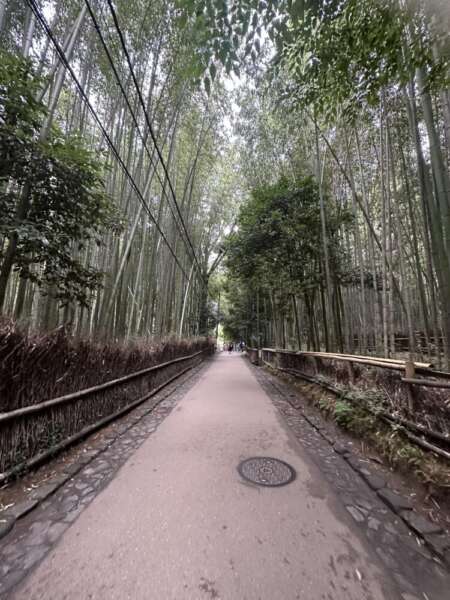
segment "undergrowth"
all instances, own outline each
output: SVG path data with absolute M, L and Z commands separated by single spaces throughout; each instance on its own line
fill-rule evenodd
M 378 390 L 368 390 L 364 391 L 354 390 L 338 398 L 322 390 L 314 384 L 305 384 L 300 386 L 308 391 L 308 398 L 322 411 L 340 427 L 369 444 L 381 455 L 386 459 L 389 465 L 401 471 L 412 473 L 421 481 L 426 484 L 438 487 L 442 491 L 450 489 L 450 472 L 447 465 L 443 459 L 424 451 L 409 441 L 402 432 L 401 428 L 394 425 L 390 425 L 381 420 L 377 414 L 382 410 L 383 397 Z

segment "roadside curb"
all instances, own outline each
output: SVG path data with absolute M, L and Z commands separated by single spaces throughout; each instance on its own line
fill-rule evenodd
M 80 456 L 77 461 L 68 465 L 63 469 L 63 473 L 47 481 L 28 498 L 8 509 L 0 513 L 0 539 L 6 536 L 13 528 L 16 522 L 24 517 L 51 496 L 95 458 L 106 450 L 110 444 L 104 444 L 97 449 L 90 451 L 85 455 Z M 111 443 L 120 436 L 120 434 L 111 439 Z

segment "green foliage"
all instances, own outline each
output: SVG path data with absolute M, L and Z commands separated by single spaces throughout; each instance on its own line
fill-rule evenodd
M 291 10 L 293 15 L 293 5 L 300 4 L 291 0 L 249 0 L 245 2 L 238 0 L 233 0 L 229 2 L 222 0 L 177 0 L 176 5 L 180 11 L 179 24 L 185 26 L 189 21 L 193 22 L 197 33 L 196 39 L 205 71 L 209 66 L 220 64 L 224 66 L 227 74 L 233 72 L 239 77 L 239 68 L 243 60 L 248 59 L 254 62 L 261 51 L 262 30 L 266 31 L 270 38 L 277 44 L 288 33 L 287 25 Z
M 222 321 L 224 337 L 229 340 L 236 340 L 242 337 L 246 338 L 247 343 L 256 343 L 256 341 L 248 339 L 248 334 L 252 328 L 253 313 L 252 308 L 255 292 L 251 286 L 247 286 L 238 279 L 229 276 L 224 282 L 224 286 L 225 296 L 228 300 L 225 313 Z
M 338 425 L 355 434 L 361 436 L 376 432 L 378 427 L 378 419 L 374 411 L 375 402 L 369 391 L 368 398 L 364 396 L 365 391 L 361 391 L 358 397 L 355 393 L 352 397 L 351 392 L 345 391 L 340 399 L 336 400 L 325 397 L 319 400 L 318 404 L 320 408 L 332 416 Z
M 3 278 L 9 275 L 7 261 L 12 260 L 12 267 L 23 277 L 53 288 L 55 296 L 64 302 L 74 300 L 86 305 L 90 290 L 99 286 L 101 274 L 86 263 L 83 253 L 89 241 L 94 240 L 99 244 L 102 230 L 113 223 L 113 214 L 102 185 L 102 167 L 97 158 L 76 138 L 64 138 L 59 130 L 53 129 L 44 141 L 39 136 L 45 114 L 45 108 L 35 100 L 41 81 L 34 76 L 32 65 L 27 61 L 2 53 L 0 60 L 0 93 L 1 97 L 0 128 L 1 157 L 0 186 L 0 210 L 2 215 L 0 234 L 9 241 L 0 251 Z
M 228 266 L 234 274 L 245 280 L 257 280 L 259 285 L 271 289 L 281 289 L 289 293 L 300 292 L 320 284 L 322 273 L 320 262 L 322 254 L 320 208 L 317 186 L 311 177 L 293 183 L 286 178 L 281 178 L 277 184 L 262 187 L 254 190 L 248 203 L 243 205 L 238 220 L 238 232 L 230 238 Z M 342 219 L 348 217 L 342 213 L 339 218 L 330 205 L 327 225 L 330 242 L 330 254 L 334 259 L 334 271 L 337 277 L 339 271 L 339 265 L 337 249 L 337 231 Z
M 41 86 L 41 82 L 33 76 L 33 70 L 31 62 L 16 57 L 6 52 L 0 52 L 0 185 L 4 186 L 10 176 L 16 176 L 26 168 L 45 113 L 45 107 L 34 99 Z
M 342 112 L 349 118 L 354 118 L 363 101 L 373 105 L 379 101 L 380 89 L 390 83 L 404 84 L 418 66 L 425 66 L 429 72 L 430 82 L 438 81 L 443 88 L 448 77 L 449 55 L 445 50 L 437 61 L 432 44 L 445 47 L 445 27 L 436 26 L 427 9 L 419 3 L 408 3 L 403 8 L 397 0 L 280 0 L 255 0 L 226 2 L 221 0 L 178 0 L 177 4 L 185 21 L 193 18 L 197 34 L 196 40 L 204 71 L 213 68 L 210 79 L 214 80 L 216 65 L 222 64 L 228 74 L 233 71 L 239 74 L 239 66 L 247 61 L 255 61 L 262 51 L 262 30 L 267 34 L 276 51 L 274 64 L 278 64 L 280 56 L 291 78 L 286 94 L 293 102 L 308 106 L 314 105 L 317 111 L 332 119 Z M 211 81 L 208 77 L 203 80 L 208 91 Z
M 348 428 L 353 419 L 354 415 L 354 407 L 347 402 L 341 400 L 335 401 L 334 410 L 334 419 L 339 425 L 343 427 Z
M 309 13 L 292 28 L 293 41 L 286 44 L 283 53 L 283 61 L 293 81 L 286 95 L 304 106 L 314 106 L 317 112 L 327 117 L 331 121 L 341 114 L 354 121 L 364 102 L 373 105 L 379 103 L 381 90 L 390 83 L 406 84 L 417 66 L 426 66 L 430 72 L 430 81 L 442 80 L 448 68 L 448 59 L 436 62 L 432 52 L 432 42 L 424 16 L 419 9 L 403 9 L 396 0 L 345 0 L 333 13 L 323 14 Z
M 396 461 L 405 463 L 411 467 L 419 467 L 423 459 L 424 455 L 423 451 L 416 447 L 411 444 L 404 442 L 398 449 L 396 455 Z
M 291 305 L 293 293 L 297 295 L 314 293 L 324 282 L 323 253 L 319 196 L 317 186 L 312 177 L 294 181 L 282 176 L 276 184 L 264 185 L 254 189 L 248 201 L 242 205 L 237 222 L 237 230 L 230 238 L 227 245 L 227 262 L 230 292 L 228 294 L 231 306 L 225 324 L 226 331 L 232 337 L 253 331 L 256 317 L 255 298 L 257 291 L 262 294 L 262 299 L 282 312 Z M 338 212 L 326 198 L 327 210 L 327 230 L 329 245 L 328 249 L 334 276 L 339 279 L 345 254 L 339 249 L 338 230 L 341 224 L 350 218 L 346 211 Z M 260 322 L 260 331 L 267 331 L 269 323 Z

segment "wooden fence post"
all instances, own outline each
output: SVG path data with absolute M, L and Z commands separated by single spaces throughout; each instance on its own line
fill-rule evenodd
M 415 408 L 415 396 L 412 384 L 407 383 L 408 405 L 410 412 L 414 412 Z M 415 366 L 414 362 L 410 361 L 405 361 L 405 379 L 415 379 Z
M 349 380 L 352 385 L 355 383 L 355 373 L 353 365 L 353 362 L 347 362 L 347 368 L 349 376 Z

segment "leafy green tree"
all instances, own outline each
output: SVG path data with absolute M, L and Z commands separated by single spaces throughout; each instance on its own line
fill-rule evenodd
M 103 189 L 101 163 L 75 138 L 65 139 L 55 127 L 44 141 L 39 135 L 46 110 L 35 98 L 42 82 L 36 78 L 30 62 L 2 53 L 0 61 L 0 136 L 1 157 L 0 178 L 0 211 L 2 215 L 0 230 L 3 242 L 0 248 L 0 308 L 4 302 L 8 281 L 13 269 L 19 272 L 21 278 L 29 279 L 54 291 L 54 295 L 64 302 L 75 300 L 84 305 L 88 302 L 89 292 L 99 286 L 100 272 L 86 263 L 82 250 L 92 238 L 99 244 L 101 231 L 113 222 L 113 214 L 109 206 L 109 201 Z
M 286 313 L 297 296 L 304 297 L 307 305 L 312 307 L 315 293 L 324 285 L 323 248 L 321 237 L 321 225 L 319 193 L 316 183 L 310 178 L 294 181 L 283 176 L 276 184 L 264 186 L 253 190 L 250 200 L 242 206 L 238 221 L 238 229 L 229 242 L 227 265 L 240 297 L 234 304 L 227 325 L 229 331 L 244 326 L 249 330 L 248 316 L 251 303 L 250 298 L 254 298 L 258 289 L 269 298 L 274 321 Z M 343 279 L 346 266 L 344 258 L 346 253 L 340 248 L 338 234 L 339 227 L 350 219 L 347 211 L 338 212 L 329 204 L 327 226 L 329 255 L 335 284 Z
M 229 271 L 223 285 L 223 290 L 225 293 L 226 303 L 222 321 L 224 338 L 227 340 L 235 340 L 244 339 L 249 345 L 256 345 L 256 320 L 254 312 L 255 294 L 255 289 L 247 282 L 243 281 L 236 277 Z
M 270 287 L 277 285 L 281 289 L 291 293 L 319 284 L 321 276 L 320 258 L 321 254 L 321 232 L 320 210 L 317 186 L 310 177 L 293 183 L 286 178 L 282 178 L 279 182 L 253 191 L 250 201 L 242 207 L 238 222 L 238 232 L 231 238 L 228 262 L 229 267 L 243 278 L 263 281 Z M 334 257 L 334 272 L 337 277 L 339 273 L 337 257 L 337 228 L 345 217 L 343 213 L 339 219 L 330 210 L 328 224 L 331 246 L 331 253 Z

